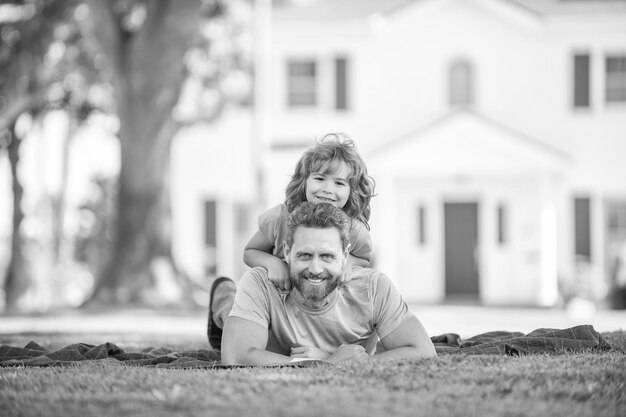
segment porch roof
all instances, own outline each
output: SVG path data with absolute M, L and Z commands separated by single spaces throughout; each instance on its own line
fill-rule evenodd
M 364 155 L 368 165 L 373 172 L 393 173 L 399 175 L 441 176 L 508 175 L 531 175 L 540 172 L 559 174 L 565 173 L 572 164 L 572 157 L 565 151 L 551 146 L 545 141 L 538 140 L 528 135 L 471 110 L 465 109 L 450 112 L 443 117 L 413 132 L 390 141 Z

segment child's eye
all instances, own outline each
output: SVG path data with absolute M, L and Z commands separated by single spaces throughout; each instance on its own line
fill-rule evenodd
M 347 186 L 347 183 L 340 181 L 336 182 L 337 187 L 338 186 L 342 186 L 341 187 Z

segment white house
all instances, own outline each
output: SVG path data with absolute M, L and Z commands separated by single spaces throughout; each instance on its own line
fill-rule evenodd
M 377 184 L 371 221 L 376 267 L 387 273 L 410 302 L 439 302 L 460 297 L 488 304 L 554 305 L 558 299 L 558 280 L 584 275 L 592 282 L 610 284 L 613 255 L 626 240 L 626 0 L 299 0 L 288 6 L 276 4 L 272 15 L 271 52 L 268 56 L 271 80 L 267 126 L 271 148 L 267 161 L 267 206 L 281 202 L 290 173 L 302 151 L 325 132 L 344 131 L 354 138 Z M 242 271 L 241 252 L 260 208 L 253 208 L 257 154 L 250 154 L 255 132 L 252 115 L 244 113 L 227 116 L 223 126 L 215 126 L 210 146 L 223 148 L 209 152 L 193 141 L 179 141 L 173 157 L 175 205 L 176 254 L 191 272 L 237 275 Z M 206 179 L 190 193 L 175 184 L 186 184 L 185 177 L 200 173 Z M 208 154 L 222 155 L 212 163 L 202 159 Z

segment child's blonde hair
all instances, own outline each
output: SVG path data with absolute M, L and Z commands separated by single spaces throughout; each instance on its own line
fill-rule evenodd
M 294 173 L 286 189 L 286 204 L 289 212 L 293 211 L 298 205 L 306 200 L 306 183 L 310 174 L 318 172 L 323 174 L 336 172 L 341 162 L 345 162 L 351 170 L 348 180 L 350 187 L 350 194 L 343 210 L 349 217 L 361 220 L 369 230 L 368 221 L 370 217 L 370 203 L 374 193 L 375 183 L 372 177 L 368 175 L 365 163 L 358 153 L 353 140 L 347 135 L 343 133 L 329 133 L 306 150 L 296 165 Z

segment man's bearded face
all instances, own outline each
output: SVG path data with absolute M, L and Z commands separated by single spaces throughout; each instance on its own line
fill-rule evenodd
M 294 240 L 291 248 L 287 249 L 286 256 L 289 266 L 290 277 L 293 287 L 306 299 L 313 301 L 321 301 L 330 295 L 338 286 L 347 260 L 347 251 L 343 250 L 339 231 L 334 228 L 322 229 L 299 227 L 294 234 Z

